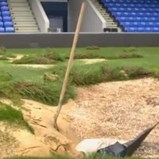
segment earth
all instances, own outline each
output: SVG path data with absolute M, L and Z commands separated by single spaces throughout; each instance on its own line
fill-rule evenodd
M 79 153 L 75 151 L 75 146 L 83 139 L 107 137 L 122 140 L 128 140 L 132 139 L 142 131 L 151 126 L 159 121 L 159 81 L 152 78 L 146 78 L 144 79 L 116 82 L 109 82 L 91 86 L 77 88 L 77 96 L 75 100 L 70 99 L 63 107 L 58 120 L 59 132 L 53 128 L 53 117 L 56 111 L 56 107 L 46 105 L 30 100 L 23 99 L 24 103 L 22 107 L 22 110 L 24 117 L 35 130 L 35 134 L 32 134 L 24 129 L 16 128 L 6 125 L 6 123 L 1 123 L 0 130 L 0 136 L 4 136 L 0 140 L 0 151 L 0 156 L 2 157 L 18 155 L 25 156 L 49 156 L 55 153 L 66 154 L 73 156 L 79 156 Z M 149 135 L 141 146 L 134 155 L 138 155 L 146 157 L 156 157 L 159 153 L 159 126 L 157 126 Z

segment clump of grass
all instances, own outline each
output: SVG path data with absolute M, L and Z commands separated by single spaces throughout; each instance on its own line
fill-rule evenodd
M 0 55 L 5 55 L 7 53 L 7 49 L 5 47 L 1 46 L 0 49 Z
M 98 64 L 97 66 L 94 64 L 92 64 L 87 66 L 85 65 L 82 66 L 78 65 L 73 67 L 71 72 L 70 76 L 72 83 L 78 86 L 83 85 L 89 85 L 99 83 L 103 81 L 103 73 L 101 67 L 102 66 Z
M 8 52 L 7 57 L 10 58 L 16 58 L 17 56 L 18 55 L 10 54 Z
M 0 73 L 0 82 L 3 82 L 12 80 L 12 75 L 10 73 L 3 71 L 1 72 Z
M 134 52 L 138 52 L 138 49 L 135 47 L 126 47 L 128 48 L 124 48 L 123 51 L 123 52 L 127 53 Z
M 155 71 L 157 72 L 154 72 L 154 76 L 153 77 L 159 80 L 159 71 Z
M 117 59 L 123 59 L 126 58 L 124 59 L 135 58 L 143 58 L 143 56 L 138 53 L 122 53 L 118 55 L 117 54 Z
M 86 65 L 73 65 L 70 75 L 70 79 L 71 83 L 76 85 L 79 86 L 88 85 L 97 84 L 101 82 L 112 81 L 124 80 L 133 79 L 144 77 L 148 77 L 153 76 L 153 72 L 145 68 L 137 66 L 127 67 L 113 67 L 104 62 L 100 62 L 102 63 L 98 63 Z M 62 66 L 54 67 L 53 73 L 58 75 L 61 78 L 65 77 L 64 76 L 65 71 L 66 67 L 65 65 L 60 65 Z
M 96 52 L 90 51 L 86 52 L 88 51 L 84 52 L 81 52 L 79 51 L 75 53 L 74 59 L 89 59 L 102 58 L 106 58 L 106 56 L 105 55 L 97 54 Z
M 124 67 L 120 69 L 123 70 L 124 70 L 128 76 L 130 80 L 131 79 L 137 78 L 148 77 L 153 76 L 153 72 L 149 70 L 142 67 L 132 66 L 134 67 Z
M 14 105 L 18 105 L 17 106 L 22 104 L 21 98 L 19 94 L 17 92 L 12 85 L 13 84 L 1 83 L 0 86 L 0 98 L 4 98 L 9 99 L 13 102 Z
M 120 53 L 119 54 L 118 56 L 117 54 L 117 58 L 121 59 L 126 58 L 143 58 L 143 55 L 140 54 L 138 49 L 134 47 L 130 47 L 123 49 L 124 50 Z
M 0 57 L 0 60 L 8 60 L 8 58 L 7 57 L 3 55 L 3 56 Z
M 120 72 L 122 70 L 119 67 L 115 68 L 109 66 L 104 62 L 100 62 L 102 63 L 97 63 L 86 65 L 73 65 L 70 75 L 70 81 L 71 83 L 76 85 L 77 86 L 89 85 L 96 84 L 101 82 L 117 80 L 125 80 L 128 78 Z M 53 68 L 53 74 L 57 74 L 60 78 L 63 78 L 65 73 L 66 67 L 66 65 L 60 65 L 62 66 L 57 66 Z
M 99 50 L 101 48 L 97 46 L 89 46 L 85 48 L 87 49 L 85 50 Z
M 6 122 L 12 125 L 16 125 L 19 126 L 24 127 L 32 133 L 34 134 L 34 130 L 25 120 L 21 111 L 17 110 L 10 106 L 2 103 L 0 101 L 0 121 Z
M 108 56 L 105 52 L 105 54 L 98 54 L 98 52 L 90 51 L 86 52 L 77 52 L 75 53 L 75 57 L 73 58 L 78 59 L 93 59 L 97 58 L 102 59 L 100 58 L 105 59 L 110 59 L 108 60 L 118 59 L 123 59 L 138 58 L 143 58 L 143 57 L 140 53 L 136 52 L 123 52 L 116 54 L 110 55 L 109 53 Z
M 37 101 L 50 105 L 57 105 L 58 103 L 59 97 L 61 90 L 62 83 L 58 81 L 56 82 L 43 84 L 39 84 L 26 82 L 17 82 L 14 86 L 15 90 L 24 98 L 32 99 L 36 101 Z M 64 101 L 65 102 L 70 98 L 74 98 L 75 95 L 73 87 L 69 85 L 68 87 Z
M 61 61 L 61 62 L 65 60 L 65 57 L 61 55 L 61 54 L 56 52 L 53 50 L 49 48 L 47 49 L 46 50 L 46 54 L 45 52 L 44 57 L 49 58 L 47 59 L 51 59 L 57 61 Z
M 123 80 L 127 80 L 129 77 L 126 75 L 124 73 L 121 69 L 122 68 L 118 67 L 114 68 L 107 65 L 105 66 L 104 66 L 101 68 L 103 73 L 103 81 L 112 81 Z
M 37 56 L 35 55 L 31 55 L 25 56 L 20 59 L 14 61 L 13 63 L 18 64 L 53 64 L 57 62 L 58 61 L 63 61 L 66 59 L 58 53 L 51 51 L 47 51 L 45 54 Z
M 18 64 L 53 64 L 54 62 L 54 60 L 46 58 L 46 57 L 31 55 L 27 56 L 25 56 L 20 59 L 13 61 L 13 63 Z

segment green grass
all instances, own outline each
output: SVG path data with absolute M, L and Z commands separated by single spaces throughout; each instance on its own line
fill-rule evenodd
M 21 111 L 17 110 L 14 108 L 10 106 L 0 102 L 0 121 L 6 122 L 10 124 L 11 125 L 23 127 L 27 129 L 29 131 L 34 134 L 34 130 L 33 129 L 25 120 Z
M 41 84 L 31 83 L 25 82 L 21 82 L 15 83 L 14 88 L 16 91 L 17 92 L 24 98 L 30 99 L 41 102 L 45 104 L 52 105 L 57 105 L 58 103 L 59 97 L 61 90 L 62 83 L 61 81 L 57 81 L 57 82 Z M 74 86 L 68 85 L 66 93 L 64 100 L 65 103 L 69 98 L 74 98 L 75 94 L 73 87 Z
M 132 47 L 126 48 L 121 47 L 115 48 L 108 48 L 89 47 L 85 48 L 80 48 L 76 50 L 75 58 L 70 75 L 68 89 L 65 97 L 65 101 L 70 98 L 75 98 L 74 86 L 79 86 L 96 84 L 102 82 L 134 79 L 146 77 L 159 77 L 159 47 L 136 48 Z M 19 49 L 6 49 L 0 49 L 0 54 L 5 57 L 5 55 L 14 57 L 15 55 L 20 54 L 26 55 L 32 57 L 38 56 L 50 58 L 55 60 L 57 65 L 54 67 L 46 69 L 38 68 L 28 68 L 17 66 L 5 60 L 0 60 L 0 97 L 13 98 L 26 98 L 31 99 L 52 105 L 56 105 L 58 101 L 65 72 L 69 55 L 70 49 L 68 48 L 59 48 Z M 18 118 L 18 122 L 24 126 L 24 127 L 28 127 L 20 111 L 12 110 L 13 108 L 9 106 L 3 110 L 5 113 L 1 113 L 0 120 L 8 120 L 12 125 L 12 122 L 16 123 Z M 83 59 L 85 58 L 103 58 L 108 60 L 106 61 L 87 65 L 77 59 Z M 50 73 L 58 75 L 58 80 L 52 81 L 44 81 L 44 73 Z M 71 158 L 66 156 L 61 156 L 57 156 L 49 157 L 43 157 L 46 159 L 66 159 Z M 42 159 L 44 158 L 38 157 L 11 157 L 11 159 Z M 108 159 L 118 159 L 120 158 L 109 157 L 105 157 Z M 129 159 L 142 159 L 139 157 L 133 157 Z M 87 158 L 82 159 L 94 159 L 91 157 Z M 29 63 L 34 63 L 33 61 Z
M 144 77 L 149 77 L 154 76 L 156 75 L 154 71 L 150 69 L 147 69 L 141 66 L 128 66 L 123 65 L 115 66 L 111 65 L 106 62 L 102 62 L 86 65 L 82 65 L 81 63 L 77 63 L 75 62 L 72 68 L 70 75 L 70 82 L 75 85 L 77 86 L 90 85 L 96 84 L 101 82 L 116 81 L 123 80 L 136 79 Z M 55 74 L 56 74 L 62 79 L 64 76 L 66 68 L 66 64 L 62 64 L 52 68 L 52 73 Z
M 108 48 L 88 47 L 86 48 L 80 48 L 76 50 L 75 58 L 78 60 L 74 60 L 69 80 L 69 84 L 66 95 L 65 102 L 69 98 L 75 97 L 75 92 L 73 88 L 75 86 L 79 86 L 96 84 L 102 82 L 122 80 L 136 79 L 138 78 L 154 76 L 158 78 L 159 76 L 159 48 L 136 48 L 132 47 L 126 48 L 121 47 L 117 48 Z M 35 57 L 42 57 L 56 61 L 56 65 L 51 68 L 29 68 L 18 66 L 9 62 L 5 60 L 0 60 L 0 84 L 1 88 L 5 90 L 2 86 L 4 83 L 12 88 L 8 96 L 6 92 L 0 91 L 8 97 L 12 98 L 11 94 L 15 94 L 19 95 L 23 98 L 32 99 L 51 105 L 56 105 L 58 100 L 61 89 L 62 83 L 66 69 L 67 64 L 67 60 L 69 56 L 70 48 L 55 48 L 21 49 L 0 49 L 1 54 L 9 56 L 14 56 L 18 54 L 22 54 L 26 57 L 30 57 L 35 60 Z M 85 65 L 85 63 L 77 59 L 83 59 L 84 58 L 102 58 L 107 59 L 107 61 L 98 63 Z M 49 74 L 58 75 L 58 79 L 54 81 L 48 81 L 44 80 L 44 74 Z M 34 63 L 36 61 L 31 61 L 30 63 Z
M 77 159 L 72 157 L 59 155 L 55 155 L 51 157 L 14 157 L 4 158 L 7 159 Z M 114 157 L 108 156 L 100 158 L 101 157 L 88 156 L 90 157 L 83 157 L 80 159 L 121 159 L 123 158 L 118 157 Z M 125 157 L 124 159 L 143 159 L 145 158 L 139 157 Z
M 37 56 L 37 54 L 29 55 L 25 56 L 20 59 L 14 61 L 13 63 L 18 64 L 55 64 L 55 63 L 64 61 L 64 57 L 52 50 L 48 50 L 46 53 L 41 55 L 41 54 Z

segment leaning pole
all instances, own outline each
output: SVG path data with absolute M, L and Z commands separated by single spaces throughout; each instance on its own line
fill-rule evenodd
M 84 15 L 85 7 L 86 7 L 86 3 L 84 1 L 81 6 L 80 13 L 79 15 L 77 24 L 76 29 L 74 36 L 74 37 L 71 50 L 70 53 L 69 59 L 68 61 L 67 68 L 66 70 L 64 79 L 61 91 L 59 100 L 56 113 L 55 114 L 53 120 L 54 118 L 53 123 L 53 125 L 55 129 L 59 131 L 59 128 L 57 122 L 58 118 L 62 108 L 63 101 L 67 87 L 69 76 L 71 69 L 71 68 L 73 61 L 76 48 L 79 37 L 79 34 L 81 27 Z

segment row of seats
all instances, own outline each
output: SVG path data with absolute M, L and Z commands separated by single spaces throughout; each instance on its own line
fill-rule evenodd
M 9 7 L 7 6 L 0 6 L 0 10 L 3 11 L 9 11 Z
M 117 20 L 121 22 L 132 22 L 130 21 L 137 22 L 159 22 L 159 17 L 149 17 L 145 16 L 145 17 L 140 16 L 142 17 L 138 16 L 129 16 L 131 17 L 124 16 L 123 16 L 116 17 Z
M 13 23 L 11 22 L 0 22 L 0 27 L 13 27 Z
M 159 13 L 152 12 L 154 13 L 146 12 L 131 12 L 127 11 L 123 12 L 117 11 L 113 11 L 111 12 L 113 16 L 125 16 L 130 17 L 131 16 L 135 16 L 146 17 L 144 16 L 151 17 L 159 17 Z
M 126 27 L 123 29 L 127 32 L 159 32 L 159 27 Z
M 107 7 L 123 7 L 128 8 L 126 7 L 140 8 L 144 8 L 142 7 L 147 8 L 153 8 L 157 9 L 159 7 L 159 3 L 158 5 L 156 4 L 150 4 L 152 5 L 148 4 L 138 4 L 140 3 L 136 4 L 132 4 L 134 3 L 129 4 L 125 3 L 124 4 L 120 3 L 104 3 L 104 6 Z
M 11 32 L 15 32 L 14 27 L 0 27 L 0 33 Z
M 159 27 L 159 22 L 121 22 L 121 24 L 127 27 L 130 26 L 136 26 L 141 27 L 139 26 L 144 27 L 153 27 L 154 26 Z
M 123 12 L 121 11 L 134 12 L 144 12 L 155 13 L 159 13 L 159 8 L 154 8 L 156 9 L 152 8 L 146 8 L 142 7 L 144 8 L 140 8 L 134 7 L 136 8 L 126 7 L 116 7 L 112 6 L 114 7 L 108 7 L 108 9 L 110 9 L 112 11 L 118 11 Z
M 101 1 L 106 8 L 114 18 L 118 21 L 119 25 L 123 28 L 123 31 L 130 32 L 159 32 L 159 0 L 101 0 Z
M 8 6 L 7 2 L 3 1 L 0 1 L 0 6 Z
M 10 16 L 10 11 L 2 11 L 1 13 L 0 11 L 0 16 Z
M 141 1 L 137 0 L 102 0 L 103 2 L 107 2 L 110 3 L 108 2 L 119 3 L 133 3 L 140 4 L 138 3 L 143 4 L 152 4 L 152 1 L 150 0 L 139 0 Z M 153 0 L 153 4 L 158 4 L 159 2 L 158 0 Z
M 0 0 L 0 33 L 11 32 L 15 32 L 13 24 L 11 15 L 9 9 L 7 0 Z
M 8 22 L 9 20 L 9 22 L 12 21 L 12 17 L 10 16 L 2 16 L 4 17 L 0 16 L 0 21 Z

